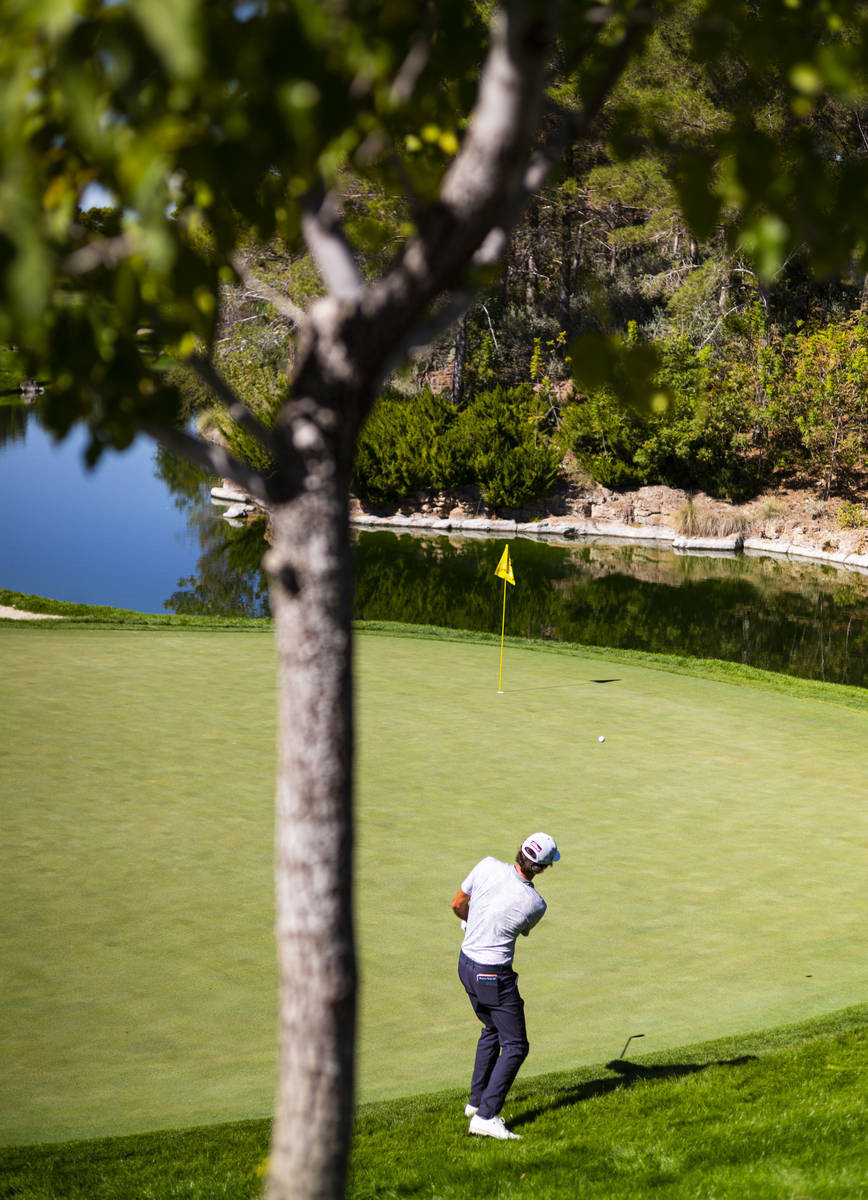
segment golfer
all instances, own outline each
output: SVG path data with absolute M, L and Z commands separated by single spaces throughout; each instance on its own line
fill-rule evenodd
M 527 935 L 546 912 L 546 903 L 536 891 L 533 879 L 561 857 L 552 836 L 540 832 L 531 835 L 523 841 L 513 864 L 487 856 L 472 869 L 452 901 L 452 911 L 466 924 L 457 971 L 473 1008 L 482 1025 L 465 1115 L 470 1117 L 469 1133 L 504 1140 L 521 1136 L 508 1130 L 500 1113 L 509 1090 L 529 1050 L 522 1001 L 512 965 L 517 935 Z

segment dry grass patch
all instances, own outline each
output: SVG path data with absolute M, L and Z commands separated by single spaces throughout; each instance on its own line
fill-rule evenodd
M 729 537 L 746 532 L 752 524 L 751 519 L 741 509 L 721 509 L 710 504 L 688 498 L 675 514 L 675 524 L 679 533 L 687 537 Z

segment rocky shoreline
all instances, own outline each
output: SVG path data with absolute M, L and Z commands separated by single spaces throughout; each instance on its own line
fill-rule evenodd
M 840 523 L 841 501 L 820 501 L 811 490 L 783 489 L 760 497 L 742 506 L 665 487 L 645 487 L 629 493 L 616 493 L 597 485 L 583 485 L 564 478 L 545 500 L 509 512 L 495 512 L 483 503 L 475 488 L 453 493 L 424 491 L 391 508 L 368 506 L 353 498 L 350 509 L 350 524 L 359 528 L 533 538 L 569 542 L 603 539 L 669 544 L 679 552 L 729 553 L 737 552 L 813 561 L 868 574 L 868 527 L 843 528 Z M 226 506 L 226 519 L 240 523 L 263 510 L 253 499 L 226 482 L 212 491 L 212 502 Z

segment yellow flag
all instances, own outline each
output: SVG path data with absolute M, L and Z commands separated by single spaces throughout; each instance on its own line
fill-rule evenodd
M 508 545 L 504 550 L 498 565 L 495 570 L 495 575 L 515 586 L 515 580 L 509 553 Z

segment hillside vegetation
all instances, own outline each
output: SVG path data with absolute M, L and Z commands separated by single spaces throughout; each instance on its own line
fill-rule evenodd
M 859 502 L 864 472 L 868 407 L 868 323 L 861 313 L 833 323 L 800 328 L 791 335 L 769 331 L 756 304 L 745 320 L 732 320 L 728 340 L 714 351 L 709 344 L 697 352 L 686 337 L 672 335 L 650 344 L 660 361 L 649 385 L 657 389 L 649 411 L 623 404 L 609 383 L 580 393 L 570 384 L 556 383 L 532 357 L 524 384 L 479 390 L 459 409 L 449 394 L 385 392 L 361 435 L 353 488 L 363 503 L 397 503 L 423 487 L 453 491 L 468 485 L 478 487 L 481 500 L 493 510 L 521 506 L 548 493 L 564 461 L 576 464 L 587 478 L 619 492 L 657 484 L 743 503 L 779 483 L 796 481 L 808 486 L 819 502 L 850 497 L 844 523 L 867 523 Z M 564 338 L 549 342 L 550 371 L 565 369 Z

